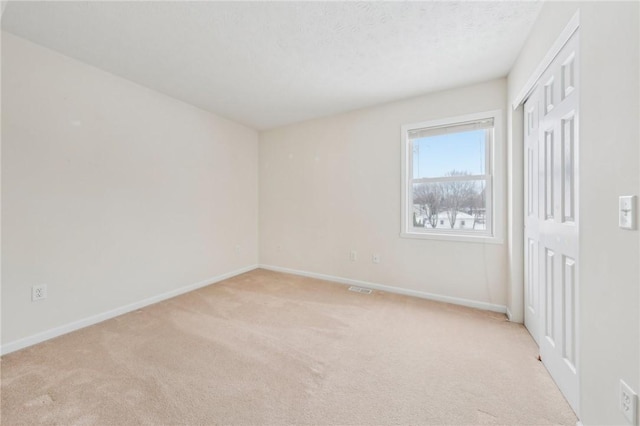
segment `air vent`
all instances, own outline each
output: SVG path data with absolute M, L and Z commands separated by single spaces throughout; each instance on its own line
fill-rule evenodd
M 351 286 L 347 289 L 350 291 L 356 292 L 364 294 L 371 294 L 372 292 L 372 290 L 370 289 L 353 286 Z

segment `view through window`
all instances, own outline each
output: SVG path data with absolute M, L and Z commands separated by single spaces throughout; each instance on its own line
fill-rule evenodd
M 415 233 L 441 233 L 491 236 L 492 178 L 491 152 L 493 143 L 494 118 L 485 119 L 428 127 L 409 128 L 406 135 L 407 165 L 407 231 Z

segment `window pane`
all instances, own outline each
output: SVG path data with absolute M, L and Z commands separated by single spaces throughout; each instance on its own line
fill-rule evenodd
M 483 232 L 487 230 L 486 180 L 447 181 L 434 183 L 425 183 L 413 184 L 412 193 L 413 204 L 412 219 L 413 228 L 418 229 L 422 228 L 426 230 L 432 229 L 476 231 Z
M 486 171 L 485 156 L 487 130 L 475 130 L 463 132 L 412 139 L 413 151 L 413 178 L 442 177 L 454 175 L 484 175 Z

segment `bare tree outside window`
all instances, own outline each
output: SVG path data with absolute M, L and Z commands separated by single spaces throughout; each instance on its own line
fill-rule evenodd
M 454 229 L 456 225 L 461 226 L 458 220 L 460 213 L 470 215 L 463 219 L 473 220 L 472 230 L 476 228 L 476 220 L 483 214 L 485 205 L 484 196 L 484 183 L 476 180 L 454 180 L 443 182 L 418 184 L 414 186 L 413 195 L 413 203 L 416 208 L 413 215 L 414 221 L 414 226 L 437 228 L 442 222 L 441 214 L 446 214 L 446 218 L 449 228 Z M 468 176 L 473 179 L 472 175 L 466 171 L 453 170 L 446 173 L 444 177 L 453 177 L 458 178 Z
M 469 211 L 473 209 L 474 200 L 477 195 L 475 182 L 467 180 L 451 180 L 453 181 L 444 182 L 440 184 L 443 197 L 443 206 L 446 210 L 450 226 L 453 230 L 456 224 L 456 220 L 459 212 L 464 211 Z M 445 174 L 446 177 L 451 177 L 470 176 L 470 172 L 453 170 Z
M 414 197 L 414 205 L 418 205 L 427 218 L 427 222 L 432 228 L 436 228 L 438 223 L 438 214 L 441 212 L 443 200 L 442 190 L 439 184 L 434 183 L 432 184 L 422 184 L 415 187 L 413 195 Z

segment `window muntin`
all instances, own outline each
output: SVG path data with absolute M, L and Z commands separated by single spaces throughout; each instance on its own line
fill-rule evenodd
M 493 161 L 497 113 L 488 113 L 469 120 L 456 119 L 403 127 L 403 141 L 405 156 L 403 187 L 403 236 L 432 236 L 439 235 L 481 237 L 494 237 Z

